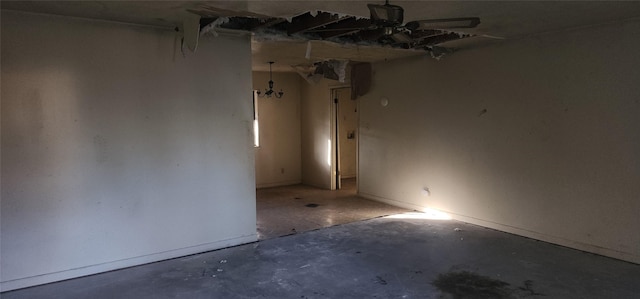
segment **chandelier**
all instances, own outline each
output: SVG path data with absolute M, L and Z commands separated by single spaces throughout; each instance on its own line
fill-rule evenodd
M 269 89 L 265 89 L 265 92 L 263 93 L 259 91 L 257 91 L 257 95 L 260 97 L 264 97 L 271 98 L 273 95 L 277 98 L 281 98 L 285 94 L 284 93 L 281 88 L 280 92 L 274 92 L 273 87 L 274 83 L 272 79 L 272 67 L 273 61 L 269 61 L 269 71 L 270 79 L 268 83 Z

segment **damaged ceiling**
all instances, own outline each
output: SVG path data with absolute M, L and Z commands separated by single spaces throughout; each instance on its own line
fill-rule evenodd
M 448 42 L 474 36 L 458 31 L 429 28 L 421 30 L 417 27 L 424 25 L 413 22 L 415 28 L 408 29 L 402 23 L 402 13 L 397 20 L 379 20 L 321 11 L 307 12 L 290 18 L 270 17 L 256 15 L 234 16 L 234 12 L 222 11 L 213 11 L 209 9 L 206 13 L 201 10 L 191 10 L 200 17 L 200 32 L 213 31 L 221 29 L 249 31 L 253 33 L 252 49 L 255 61 L 275 61 L 271 53 L 282 52 L 278 58 L 279 69 L 287 71 L 304 68 L 320 61 L 333 60 L 347 60 L 365 62 L 372 62 L 428 53 L 434 58 L 438 58 L 447 53 L 451 53 L 456 49 L 440 46 Z M 479 18 L 470 18 L 471 27 L 475 27 L 479 22 Z M 398 6 L 386 5 L 382 8 L 397 8 L 403 11 Z M 436 24 L 444 27 L 448 24 Z M 258 66 L 253 69 L 262 69 Z M 302 56 L 305 60 L 301 61 Z
M 474 48 L 521 38 L 542 33 L 569 29 L 640 17 L 640 2 L 588 1 L 567 2 L 561 1 L 548 2 L 542 1 L 390 1 L 391 5 L 400 6 L 404 12 L 403 20 L 395 24 L 383 34 L 384 28 L 372 20 L 372 12 L 368 4 L 384 5 L 384 1 L 343 0 L 339 1 L 236 1 L 1 1 L 0 6 L 5 9 L 81 17 L 164 27 L 170 29 L 182 26 L 185 20 L 194 14 L 201 17 L 201 27 L 220 18 L 230 18 L 221 28 L 252 31 L 253 70 L 268 70 L 268 61 L 275 61 L 274 71 L 293 71 L 292 66 L 310 64 L 315 61 L 335 59 L 372 62 L 419 55 L 431 55 L 434 49 L 447 52 Z M 451 18 L 477 18 L 480 23 L 464 28 L 425 28 L 428 30 L 415 30 L 412 21 L 446 19 Z
M 280 36 L 285 39 L 312 40 L 323 40 L 340 44 L 361 45 L 407 49 L 419 49 L 431 52 L 436 48 L 445 43 L 470 37 L 474 35 L 461 31 L 467 28 L 475 28 L 480 22 L 478 17 L 412 21 L 403 25 L 403 9 L 399 6 L 386 4 L 372 7 L 372 13 L 371 18 L 367 18 L 322 11 L 307 12 L 289 19 L 269 17 L 240 17 L 236 16 L 224 17 L 213 15 L 204 16 L 201 20 L 201 30 L 215 24 L 218 28 L 249 31 L 253 32 L 258 40 L 262 39 L 266 36 Z M 373 13 L 380 7 L 383 18 Z M 389 16 L 393 12 L 398 14 L 395 16 Z

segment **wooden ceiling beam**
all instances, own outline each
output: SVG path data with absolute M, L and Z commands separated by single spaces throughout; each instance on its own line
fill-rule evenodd
M 311 33 L 317 33 L 320 37 L 324 39 L 333 38 L 350 34 L 354 33 L 367 28 L 371 25 L 371 21 L 368 19 L 358 19 L 354 17 L 349 18 L 345 19 L 338 22 L 309 31 Z
M 465 38 L 472 36 L 473 35 L 461 35 L 457 33 L 445 33 L 440 35 L 428 37 L 421 40 L 416 46 L 417 47 L 427 47 L 437 45 L 445 42 L 462 39 Z
M 277 25 L 286 21 L 286 19 L 284 18 L 269 18 L 271 19 L 262 20 L 265 22 L 262 22 L 259 24 L 249 29 L 250 30 L 252 31 L 255 30 L 262 28 L 268 28 Z
M 348 16 L 341 17 L 338 15 L 325 12 L 318 12 L 315 18 L 311 13 L 307 13 L 293 18 L 292 22 L 287 27 L 287 34 L 291 35 L 296 33 L 300 33 L 331 24 L 339 21 L 343 19 L 348 18 Z
M 411 32 L 410 36 L 414 39 L 419 40 L 417 39 L 429 38 L 427 37 L 437 36 L 443 34 L 444 32 L 440 30 L 415 30 Z
M 384 29 L 382 28 L 376 28 L 378 29 L 366 30 L 362 30 L 354 34 L 354 40 L 359 41 L 370 41 L 377 40 L 385 36 Z

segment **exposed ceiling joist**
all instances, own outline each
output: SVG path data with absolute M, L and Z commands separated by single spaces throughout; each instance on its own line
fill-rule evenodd
M 363 26 L 361 31 L 339 36 L 338 43 L 324 42 L 320 31 L 303 34 L 299 40 L 270 38 L 277 36 L 286 36 L 290 17 L 309 11 L 329 11 L 352 16 L 370 16 L 366 3 L 383 3 L 383 0 L 357 1 L 248 1 L 242 0 L 230 1 L 2 1 L 2 10 L 12 10 L 87 18 L 156 26 L 173 29 L 182 25 L 186 15 L 192 13 L 200 15 L 203 19 L 224 17 L 231 18 L 238 17 L 255 18 L 266 21 L 261 25 L 251 24 L 258 27 L 238 27 L 242 30 L 254 31 L 257 36 L 264 33 L 270 37 L 253 39 L 254 70 L 268 71 L 267 61 L 275 61 L 274 70 L 283 71 L 291 70 L 289 66 L 310 63 L 305 54 L 307 43 L 301 41 L 306 38 L 313 44 L 312 59 L 336 58 L 371 62 L 415 55 L 425 55 L 423 50 L 432 51 L 444 48 L 457 49 L 468 49 L 505 40 L 516 39 L 536 34 L 633 19 L 640 17 L 640 1 L 623 1 L 613 4 L 609 1 L 430 1 L 391 1 L 402 6 L 405 12 L 406 28 L 412 31 L 410 35 L 418 46 L 407 50 L 404 45 L 389 41 L 389 36 L 381 35 L 369 26 Z M 463 29 L 458 32 L 471 34 L 467 37 L 454 39 L 438 45 L 437 40 L 448 40 L 437 36 L 452 32 L 453 23 L 446 24 L 448 28 L 436 28 L 435 21 L 444 18 L 455 18 L 461 16 L 478 18 L 483 22 L 474 28 Z M 432 22 L 417 22 L 424 25 L 421 30 L 412 30 L 413 22 L 430 19 Z M 233 26 L 233 20 L 229 20 L 222 28 Z M 476 22 L 472 21 L 467 27 L 472 27 Z
M 264 21 L 264 22 L 257 26 L 250 28 L 251 31 L 263 28 L 268 28 L 277 25 L 286 21 L 286 19 L 282 18 L 273 18 L 269 19 Z
M 359 19 L 355 17 L 350 17 L 335 23 L 308 31 L 308 32 L 313 33 L 317 33 L 323 39 L 333 38 L 350 34 L 357 32 L 361 30 L 370 26 L 372 22 L 368 19 Z
M 423 31 L 412 31 L 411 33 L 411 37 L 417 40 L 433 36 L 441 35 L 443 32 L 440 30 L 425 30 Z
M 410 44 L 414 42 L 414 39 L 410 36 L 407 34 L 403 32 L 399 32 L 389 36 L 396 42 L 394 43 L 406 44 Z
M 417 47 L 428 47 L 440 44 L 445 42 L 457 40 L 473 36 L 471 35 L 463 35 L 456 33 L 444 33 L 444 34 L 428 37 L 421 40 L 416 46 Z
M 235 17 L 231 17 L 228 22 L 220 25 L 220 27 L 227 29 L 232 29 L 250 31 L 254 31 L 263 28 L 268 28 L 274 26 L 287 20 L 283 18 L 253 18 Z M 201 27 L 215 20 L 216 18 L 201 19 Z
M 350 16 L 342 16 L 326 12 L 318 12 L 316 16 L 314 16 L 308 12 L 294 18 L 290 24 L 287 29 L 287 34 L 291 35 L 294 34 L 308 31 L 319 27 L 328 25 L 349 17 Z
M 377 28 L 379 29 L 369 30 L 363 30 L 358 32 L 353 36 L 357 39 L 355 40 L 370 41 L 377 40 L 385 35 L 385 31 L 384 28 Z

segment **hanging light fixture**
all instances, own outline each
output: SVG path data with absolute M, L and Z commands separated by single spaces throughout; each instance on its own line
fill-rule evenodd
M 270 97 L 274 96 L 277 98 L 281 98 L 284 94 L 282 90 L 282 89 L 278 92 L 274 92 L 273 87 L 274 83 L 272 79 L 272 68 L 273 60 L 267 63 L 269 63 L 269 69 L 270 79 L 268 83 L 269 89 L 265 89 L 264 95 L 261 91 L 257 91 L 258 96 L 261 97 L 265 97 L 272 98 Z

